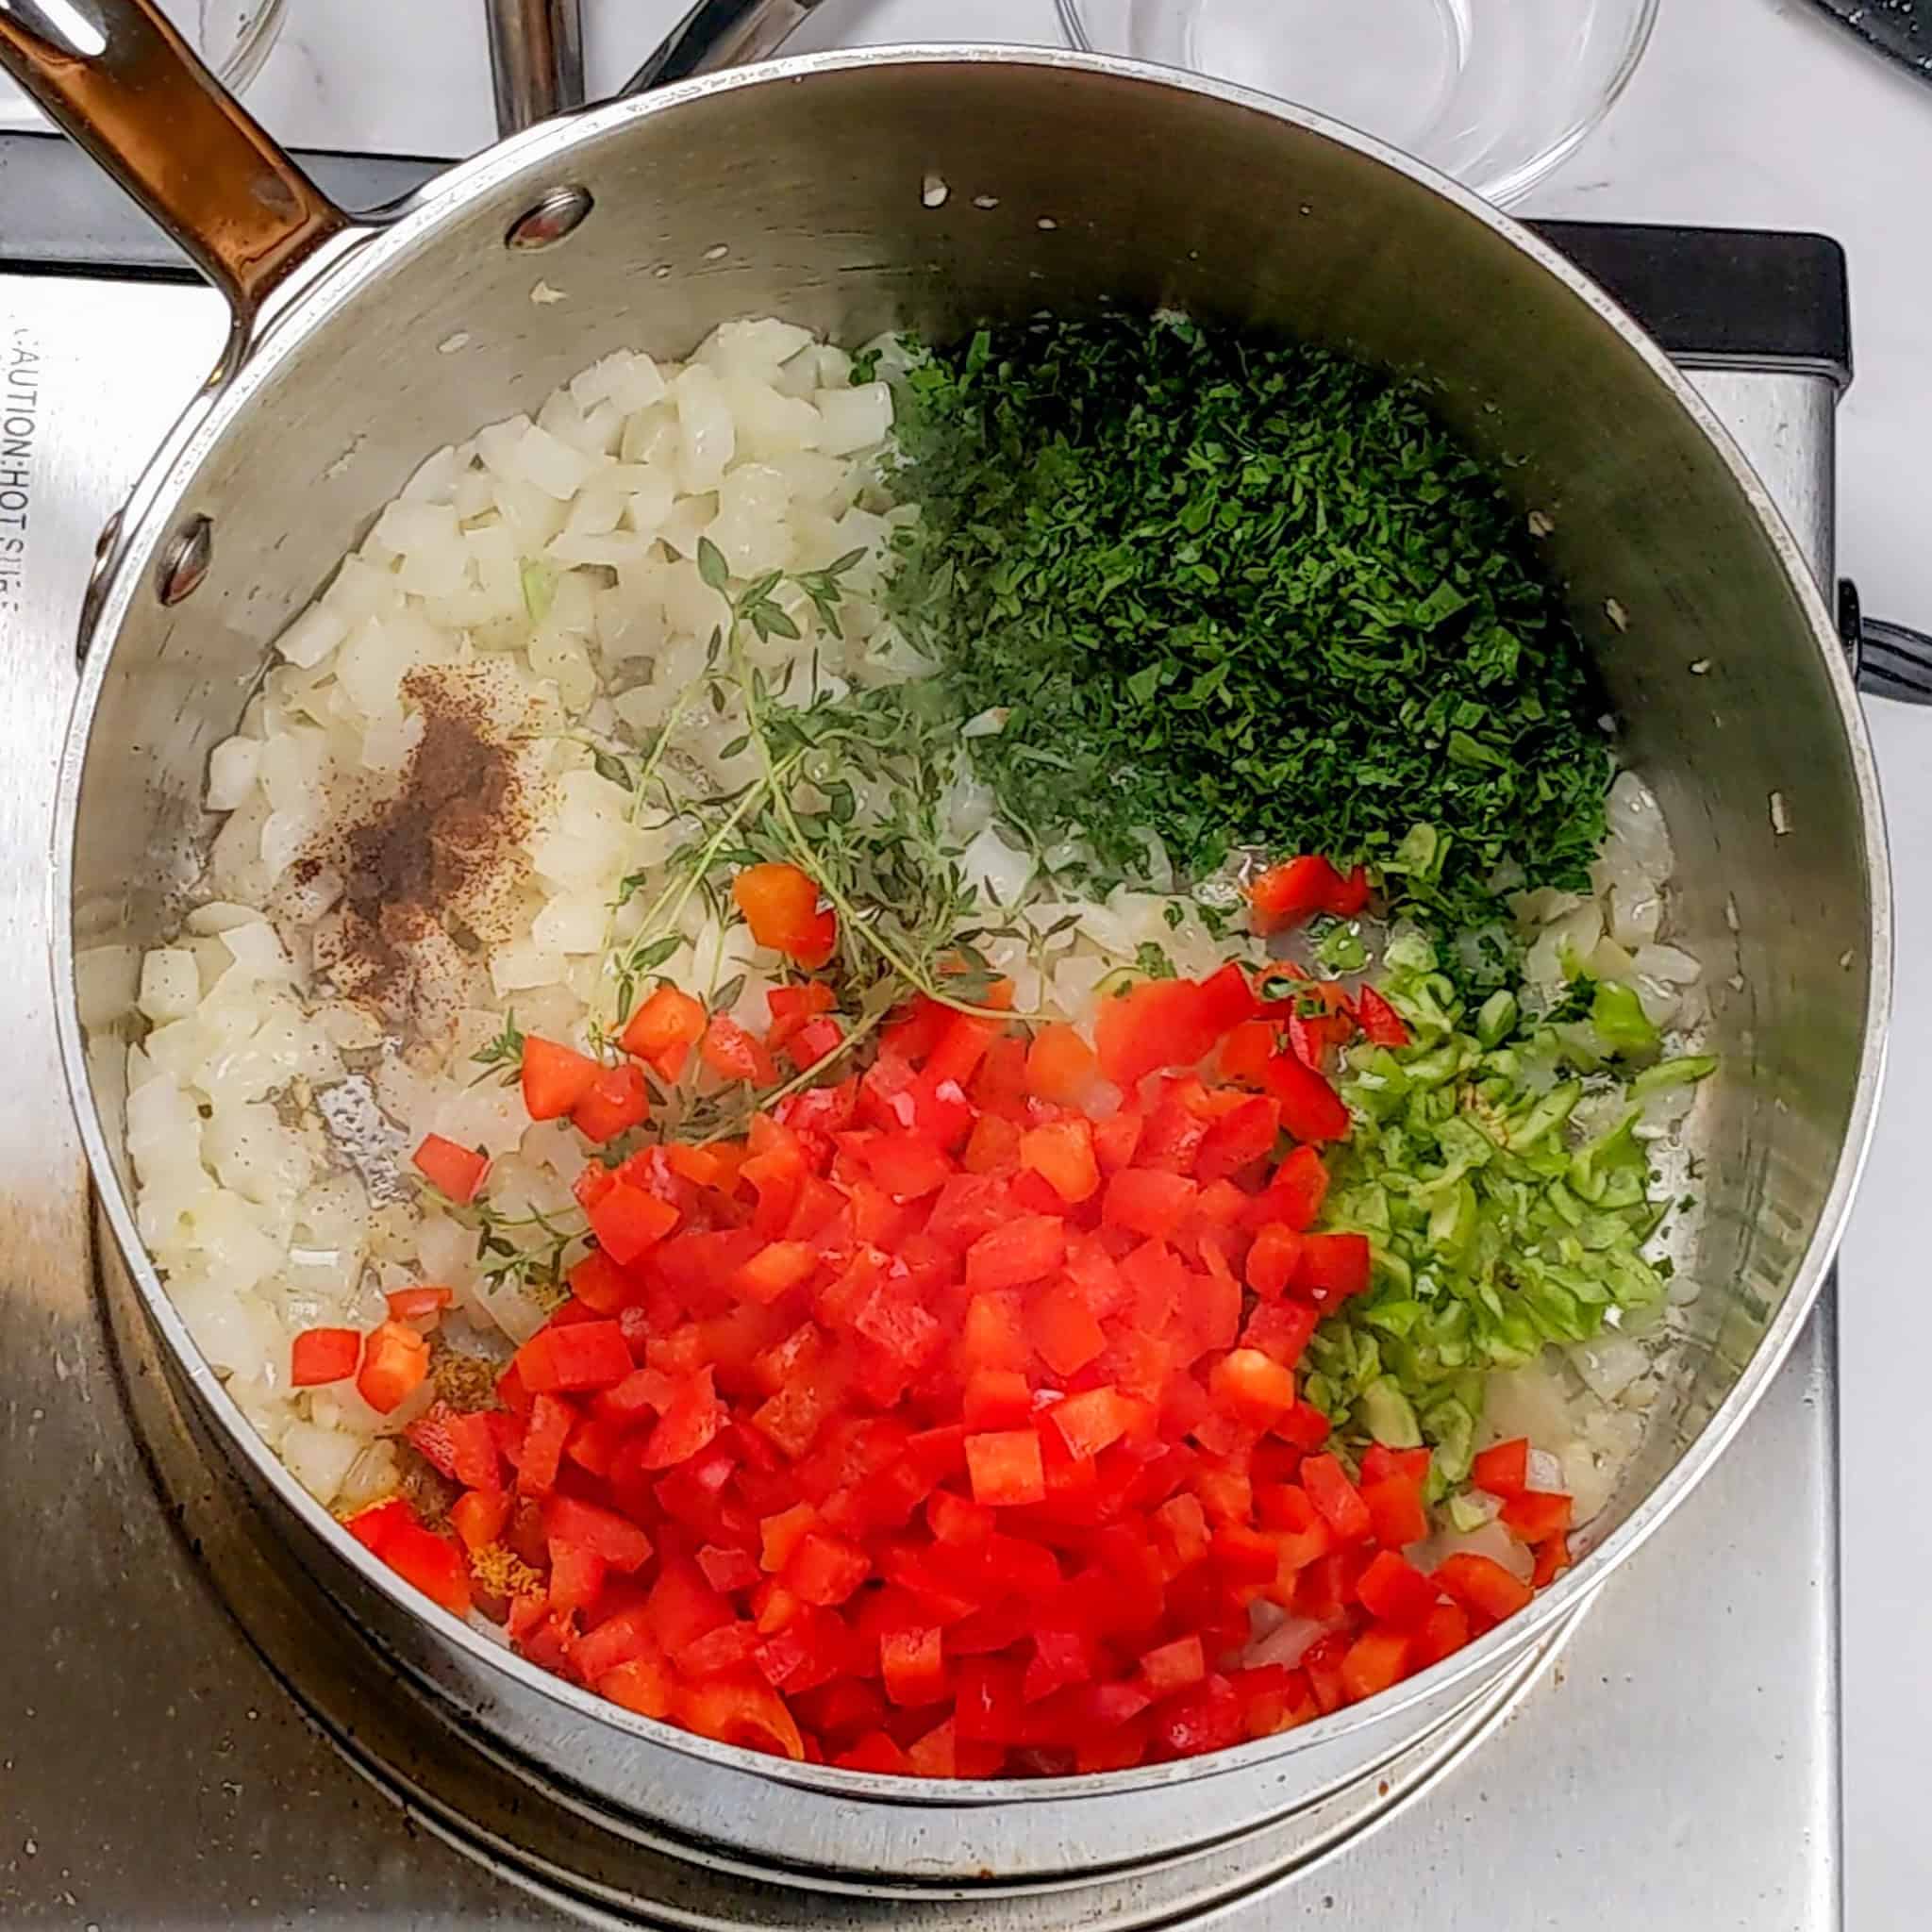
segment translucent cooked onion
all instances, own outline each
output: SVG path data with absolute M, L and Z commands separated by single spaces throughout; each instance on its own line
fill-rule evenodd
M 1674 853 L 1662 811 L 1649 787 L 1633 772 L 1625 770 L 1617 774 L 1607 799 L 1607 816 L 1610 833 L 1628 846 L 1632 861 L 1646 877 L 1658 882 L 1670 879 L 1675 872 Z

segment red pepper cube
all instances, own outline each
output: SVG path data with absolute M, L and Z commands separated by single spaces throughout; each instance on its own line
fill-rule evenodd
M 1435 1583 L 1393 1551 L 1385 1549 L 1374 1557 L 1357 1583 L 1357 1599 L 1374 1619 L 1406 1632 L 1419 1626 L 1440 1601 L 1441 1591 Z
M 831 908 L 819 909 L 820 891 L 817 883 L 796 866 L 774 860 L 741 869 L 732 881 L 732 896 L 758 943 L 784 953 L 809 972 L 826 965 L 837 943 L 837 920 Z
M 769 1051 L 758 1040 L 728 1014 L 719 1013 L 710 1020 L 700 1044 L 700 1056 L 706 1067 L 721 1077 L 764 1087 L 774 1084 L 778 1072 Z
M 473 1606 L 467 1561 L 460 1545 L 416 1524 L 403 1524 L 385 1538 L 377 1553 L 392 1571 L 457 1618 L 467 1617 Z
M 1039 1030 L 1026 1051 L 1024 1076 L 1026 1091 L 1042 1100 L 1065 1106 L 1078 1106 L 1100 1078 L 1098 1061 L 1092 1049 L 1070 1024 L 1055 1022 Z
M 1433 1573 L 1434 1580 L 1445 1594 L 1488 1624 L 1499 1622 L 1526 1607 L 1534 1595 L 1531 1588 L 1493 1559 L 1469 1553 L 1448 1557 Z
M 1305 1232 L 1313 1225 L 1326 1198 L 1329 1174 L 1316 1148 L 1306 1145 L 1295 1148 L 1275 1171 L 1267 1187 L 1254 1200 L 1246 1213 L 1246 1225 L 1255 1230 L 1274 1222 L 1295 1232 Z
M 1245 1099 L 1218 1117 L 1209 1127 L 1199 1147 L 1193 1166 L 1194 1176 L 1205 1185 L 1231 1176 L 1273 1153 L 1280 1124 L 1280 1104 L 1271 1096 L 1259 1095 Z
M 589 1549 L 611 1568 L 626 1574 L 641 1569 L 653 1553 L 651 1538 L 628 1519 L 600 1506 L 567 1496 L 553 1494 L 543 1507 L 543 1525 L 546 1538 L 553 1545 L 563 1544 Z
M 645 1442 L 641 1466 L 650 1472 L 666 1469 L 686 1461 L 708 1446 L 728 1420 L 726 1410 L 713 1391 L 713 1369 L 708 1365 L 683 1380 Z
M 803 1601 L 823 1607 L 831 1607 L 846 1601 L 872 1572 L 872 1562 L 863 1550 L 826 1530 L 808 1529 L 792 1549 L 780 1574 L 781 1584 Z
M 1261 1227 L 1251 1244 L 1244 1265 L 1246 1282 L 1265 1301 L 1276 1301 L 1293 1286 L 1300 1272 L 1305 1237 L 1279 1223 L 1271 1223 Z
M 1157 1701 L 1201 1681 L 1207 1674 L 1207 1659 L 1201 1637 L 1194 1632 L 1148 1652 L 1141 1657 L 1140 1674 L 1141 1688 Z
M 964 1451 L 974 1500 L 990 1507 L 1015 1507 L 1043 1502 L 1046 1491 L 1043 1461 L 1040 1440 L 1033 1428 L 974 1434 L 965 1439 Z
M 1014 1430 L 1030 1425 L 1033 1412 L 1032 1390 L 1025 1376 L 1016 1371 L 985 1369 L 975 1370 L 967 1380 L 962 1399 L 962 1417 L 969 1429 L 977 1432 Z
M 522 1496 L 545 1497 L 554 1490 L 567 1441 L 577 1418 L 572 1406 L 554 1394 L 541 1393 L 534 1397 L 517 1461 L 517 1490 Z
M 760 1567 L 773 1574 L 783 1571 L 799 1542 L 818 1523 L 818 1512 L 808 1503 L 800 1502 L 784 1510 L 766 1517 L 759 1524 L 761 1545 Z
M 1360 1494 L 1333 1455 L 1322 1454 L 1307 1457 L 1301 1468 L 1301 1483 L 1309 1499 L 1340 1541 L 1360 1541 L 1371 1534 L 1374 1523 Z
M 319 1327 L 303 1330 L 293 1338 L 291 1356 L 291 1382 L 295 1388 L 323 1386 L 346 1379 L 356 1374 L 361 1356 L 364 1339 L 358 1330 L 343 1327 Z
M 1410 1638 L 1404 1632 L 1377 1624 L 1356 1640 L 1341 1661 L 1340 1675 L 1343 1693 L 1349 1702 L 1360 1701 L 1388 1689 L 1408 1673 Z
M 1043 1215 L 1021 1215 L 979 1237 L 966 1252 L 966 1288 L 974 1295 L 1022 1287 L 1041 1278 L 1059 1267 L 1065 1258 L 1065 1225 L 1058 1218 Z
M 1263 1074 L 1264 1089 L 1280 1103 L 1282 1127 L 1296 1141 L 1311 1144 L 1345 1140 L 1352 1127 L 1347 1108 L 1326 1078 L 1291 1051 L 1276 1053 L 1268 1062 Z
M 769 1243 L 738 1269 L 732 1278 L 732 1286 L 740 1293 L 761 1305 L 771 1305 L 808 1280 L 818 1268 L 818 1252 L 811 1243 L 802 1241 L 779 1241 Z
M 404 1526 L 416 1524 L 418 1519 L 413 1506 L 403 1496 L 393 1496 L 365 1508 L 346 1519 L 343 1527 L 375 1555 L 380 1556 L 395 1533 Z
M 591 1249 L 571 1268 L 569 1278 L 573 1297 L 597 1314 L 614 1317 L 625 1307 L 641 1300 L 644 1291 L 641 1284 L 632 1280 L 602 1247 Z
M 1526 1491 L 1504 1503 L 1499 1519 L 1509 1531 L 1526 1543 L 1541 1543 L 1551 1538 L 1565 1534 L 1573 1524 L 1574 1502 L 1568 1494 Z
M 1317 856 L 1293 857 L 1267 869 L 1251 882 L 1248 888 L 1252 927 L 1258 935 L 1270 935 L 1297 926 L 1316 912 L 1325 910 L 1347 885 L 1326 858 Z
M 1291 1408 L 1297 1400 L 1293 1377 L 1290 1370 L 1257 1348 L 1236 1348 L 1214 1364 L 1209 1375 L 1209 1390 L 1216 1401 L 1244 1423 L 1258 1428 L 1270 1427 Z
M 952 1688 L 943 1652 L 942 1634 L 937 1626 L 886 1631 L 879 1640 L 881 1679 L 887 1699 L 901 1707 L 919 1708 L 943 1701 Z
M 634 1062 L 626 1061 L 618 1066 L 601 1069 L 595 1081 L 571 1110 L 571 1123 L 588 1139 L 601 1145 L 644 1122 L 649 1116 L 649 1101 L 642 1070 Z
M 1402 1450 L 1392 1449 L 1379 1442 L 1372 1442 L 1364 1452 L 1361 1462 L 1361 1481 L 1364 1486 L 1378 1482 L 1391 1476 L 1399 1476 L 1420 1488 L 1428 1480 L 1432 1464 L 1431 1451 L 1425 1446 Z
M 585 1098 L 605 1070 L 601 1062 L 566 1045 L 535 1036 L 525 1037 L 521 1064 L 521 1084 L 525 1108 L 532 1120 L 544 1121 L 567 1116 Z
M 838 1050 L 844 1039 L 843 1030 L 837 1019 L 821 1017 L 805 1023 L 786 1043 L 786 1052 L 800 1072 L 818 1065 Z
M 1368 1237 L 1358 1232 L 1306 1235 L 1295 1287 L 1325 1310 L 1346 1297 L 1365 1292 L 1371 1283 L 1372 1251 Z
M 1109 1178 L 1102 1202 L 1102 1224 L 1120 1228 L 1150 1240 L 1164 1240 L 1175 1232 L 1190 1213 L 1198 1191 L 1197 1183 L 1183 1175 L 1147 1168 L 1127 1168 Z
M 1019 1141 L 1019 1158 L 1022 1165 L 1044 1177 L 1063 1202 L 1073 1206 L 1090 1199 L 1102 1184 L 1091 1122 L 1077 1115 L 1041 1124 L 1025 1132 Z
M 1412 1668 L 1417 1671 L 1426 1669 L 1468 1644 L 1472 1636 L 1469 1615 L 1459 1604 L 1440 1602 L 1423 1621 L 1412 1636 L 1410 1658 Z
M 1104 1353 L 1108 1338 L 1080 1291 L 1068 1281 L 1049 1286 L 1033 1305 L 1026 1324 L 1035 1350 L 1055 1374 L 1064 1379 L 1074 1375 Z
M 1023 1739 L 1026 1721 L 1019 1669 L 999 1659 L 974 1657 L 963 1661 L 958 1668 L 953 1722 L 959 1743 L 1008 1744 Z
M 1224 1524 L 1213 1531 L 1210 1553 L 1214 1565 L 1231 1585 L 1274 1584 L 1279 1573 L 1280 1557 L 1276 1539 L 1269 1533 L 1236 1524 Z
M 1241 1741 L 1245 1735 L 1245 1714 L 1241 1701 L 1228 1678 L 1216 1674 L 1158 1707 L 1151 1716 L 1150 1741 L 1156 1756 L 1172 1757 L 1200 1755 L 1224 1749 Z
M 1041 1630 L 1034 1633 L 1035 1656 L 1027 1662 L 1022 1683 L 1023 1703 L 1033 1706 L 1069 1686 L 1091 1682 L 1096 1672 L 1095 1646 L 1091 1636 L 1076 1630 Z
M 1046 1419 L 1060 1437 L 1070 1455 L 1077 1457 L 1094 1457 L 1130 1433 L 1151 1432 L 1153 1417 L 1147 1405 L 1108 1385 L 1066 1397 L 1047 1411 Z
M 368 1336 L 357 1379 L 357 1389 L 366 1403 L 382 1413 L 391 1413 L 422 1385 L 428 1373 L 428 1343 L 410 1327 L 393 1321 L 384 1321 Z
M 620 1324 L 615 1320 L 595 1319 L 543 1328 L 519 1350 L 514 1362 L 523 1386 L 534 1394 L 611 1389 L 632 1373 L 633 1361 Z
M 1528 1460 L 1530 1445 L 1526 1437 L 1518 1437 L 1491 1446 L 1477 1454 L 1472 1465 L 1471 1479 L 1474 1486 L 1506 1500 L 1524 1493 L 1528 1488 Z
M 1357 997 L 1357 1012 L 1364 1037 L 1370 1043 L 1390 1048 L 1398 1048 L 1408 1044 L 1410 1037 L 1407 1027 L 1390 1002 L 1372 986 L 1364 985 Z
M 629 1266 L 676 1226 L 680 1216 L 675 1206 L 625 1181 L 619 1181 L 601 1193 L 587 1214 L 601 1249 L 619 1266 Z
M 642 1002 L 625 1028 L 619 1041 L 625 1051 L 647 1061 L 668 1080 L 678 1079 L 690 1051 L 703 1036 L 707 1020 L 703 1007 L 693 996 L 668 986 L 660 986 Z
M 491 1163 L 487 1156 L 436 1134 L 429 1134 L 416 1149 L 411 1161 L 432 1185 L 453 1202 L 465 1205 L 474 1200 L 487 1176 Z
M 1429 1531 L 1420 1486 L 1407 1477 L 1393 1475 L 1364 1485 L 1359 1494 L 1369 1511 L 1374 1540 L 1387 1550 L 1398 1550 L 1424 1539 Z
M 758 1561 L 748 1550 L 708 1544 L 699 1549 L 695 1560 L 710 1587 L 724 1595 L 754 1588 L 762 1578 Z

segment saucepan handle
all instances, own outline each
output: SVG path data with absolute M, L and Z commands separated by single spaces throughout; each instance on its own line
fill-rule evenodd
M 584 89 L 579 0 L 485 0 L 499 132 L 506 135 L 583 104 Z M 818 5 L 820 0 L 697 0 L 617 94 L 621 98 L 699 75 L 739 66 L 775 53 Z
M 1863 613 L 1857 586 L 1849 579 L 1840 580 L 1838 624 L 1859 690 L 1867 694 L 1917 705 L 1932 705 L 1932 635 Z
M 697 75 L 743 65 L 774 54 L 820 4 L 820 0 L 698 0 L 619 92 L 622 97 Z
M 216 81 L 151 0 L 0 0 L 0 65 L 170 233 L 228 300 L 242 341 L 266 297 L 298 266 L 350 225 L 347 219 Z

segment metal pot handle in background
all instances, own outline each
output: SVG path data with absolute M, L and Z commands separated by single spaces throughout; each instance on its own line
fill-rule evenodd
M 485 0 L 498 128 L 506 136 L 585 102 L 580 0 Z M 819 4 L 819 0 L 698 0 L 618 92 L 620 98 L 699 75 L 735 67 L 775 53 Z
M 739 66 L 774 55 L 818 7 L 821 0 L 698 0 L 619 92 L 620 98 L 698 75 Z
M 498 134 L 508 136 L 582 104 L 585 98 L 580 0 L 485 0 Z
M 1918 705 L 1932 705 L 1932 636 L 1885 620 L 1864 616 L 1856 584 L 1848 578 L 1839 581 L 1838 624 L 1859 690 L 1866 694 Z
M 0 0 L 0 65 L 175 239 L 230 303 L 239 341 L 275 285 L 351 223 L 220 86 L 151 0 Z

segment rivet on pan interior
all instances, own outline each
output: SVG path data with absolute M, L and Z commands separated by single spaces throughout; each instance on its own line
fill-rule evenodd
M 199 587 L 209 568 L 212 556 L 212 525 L 206 515 L 195 515 L 186 522 L 168 541 L 163 550 L 158 566 L 157 591 L 162 604 L 170 606 L 182 602 Z
M 506 244 L 514 249 L 533 251 L 548 247 L 574 231 L 590 212 L 594 203 L 590 191 L 579 186 L 558 187 L 546 192 L 533 208 L 512 224 L 506 237 Z

